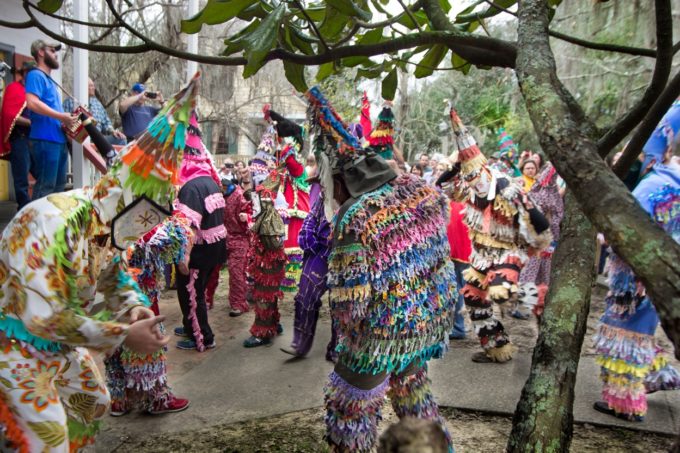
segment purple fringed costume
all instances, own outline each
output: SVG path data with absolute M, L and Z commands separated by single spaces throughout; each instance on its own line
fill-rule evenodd
M 323 296 L 327 290 L 326 278 L 328 271 L 327 260 L 330 252 L 331 240 L 331 227 L 324 215 L 323 202 L 323 195 L 319 194 L 313 205 L 310 213 L 305 219 L 298 237 L 299 244 L 304 252 L 302 274 L 299 286 L 299 290 L 295 297 L 295 309 L 294 332 L 292 347 L 299 356 L 305 356 L 309 351 L 313 343 L 316 327 Z M 332 328 L 332 336 L 327 348 L 326 357 L 329 361 L 335 358 L 335 347 L 337 343 L 336 331 Z

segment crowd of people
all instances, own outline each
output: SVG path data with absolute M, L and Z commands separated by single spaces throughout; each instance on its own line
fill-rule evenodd
M 293 122 L 267 105 L 262 109 L 266 127 L 255 155 L 247 162 L 226 159 L 218 169 L 203 141 L 196 103 L 200 75 L 169 100 L 137 83 L 120 103 L 122 132 L 115 129 L 89 80 L 89 110 L 97 125 L 87 131 L 111 168 L 94 187 L 64 192 L 67 130 L 76 122 L 74 99 L 60 103 L 59 87 L 49 75 L 58 65 L 59 44 L 37 40 L 31 48 L 37 64 L 19 68 L 20 81 L 8 91 L 2 105 L 2 143 L 10 153 L 20 210 L 0 238 L 0 362 L 0 425 L 7 447 L 30 452 L 51 448 L 76 450 L 93 441 L 108 407 L 111 416 L 122 416 L 137 408 L 155 415 L 185 410 L 191 402 L 172 393 L 165 363 L 168 342 L 157 298 L 164 284 L 176 287 L 183 322 L 170 330 L 179 338 L 176 348 L 204 353 L 220 344 L 209 323 L 223 268 L 228 272 L 229 317 L 255 312 L 244 348 L 271 345 L 283 331 L 278 307 L 287 291 L 296 293 L 292 344 L 280 347 L 283 353 L 304 358 L 312 348 L 324 294 L 329 294 L 332 330 L 325 358 L 335 364 L 324 390 L 326 439 L 335 451 L 371 451 L 378 443 L 377 429 L 386 395 L 399 418 L 428 420 L 427 429 L 437 431 L 445 451 L 454 445 L 432 394 L 427 363 L 444 355 L 451 341 L 467 338 L 466 318 L 482 347 L 471 360 L 491 366 L 512 360 L 516 348 L 494 309 L 497 304 L 522 321 L 541 316 L 548 290 L 552 255 L 559 242 L 565 187 L 554 167 L 537 153 L 519 150 L 505 131 L 499 131 L 499 151 L 487 159 L 454 109 L 449 109 L 454 151 L 448 156 L 422 154 L 409 166 L 394 142 L 394 116 L 387 100 L 373 123 L 365 95 L 359 123 L 346 124 L 317 86 L 307 92 L 309 126 Z M 680 374 L 666 362 L 653 337 L 659 320 L 643 287 L 621 259 L 610 255 L 608 306 L 595 338 L 604 390 L 594 409 L 628 420 L 641 420 L 647 411 L 645 392 L 680 388 Z M 680 104 L 675 104 L 648 143 L 633 193 L 646 211 L 678 241 L 679 237 L 680 170 L 677 157 Z M 105 380 L 101 379 L 88 349 L 105 352 Z M 37 179 L 30 198 L 26 187 L 28 171 Z

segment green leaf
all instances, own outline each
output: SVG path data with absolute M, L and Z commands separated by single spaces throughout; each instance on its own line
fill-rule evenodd
M 46 13 L 52 14 L 57 12 L 61 7 L 63 3 L 63 0 L 40 0 L 37 4 L 38 9 Z
M 414 72 L 415 78 L 423 78 L 431 75 L 446 55 L 449 48 L 441 44 L 437 44 L 432 46 L 419 63 Z
M 257 2 L 257 3 L 246 8 L 240 12 L 237 16 L 240 20 L 250 21 L 255 18 L 259 18 L 262 19 L 266 17 L 270 12 L 266 10 L 261 2 Z
M 289 25 L 286 29 L 291 31 L 290 37 L 292 44 L 296 47 L 303 53 L 307 55 L 311 55 L 315 53 L 313 48 L 311 44 L 301 32 L 294 27 Z
M 378 43 L 382 40 L 383 36 L 383 27 L 381 27 L 367 32 L 357 40 L 357 45 L 368 45 Z
M 307 91 L 308 87 L 306 83 L 304 72 L 306 68 L 302 65 L 283 60 L 283 62 L 285 75 L 287 80 L 291 83 L 296 90 L 303 93 Z
M 375 9 L 379 12 L 386 15 L 390 15 L 389 14 L 383 7 L 383 5 L 386 5 L 389 0 L 386 2 L 383 0 L 372 0 L 372 4 Z
M 341 65 L 344 67 L 354 67 L 360 65 L 370 65 L 374 63 L 368 57 L 360 56 L 352 56 L 354 57 L 349 57 L 341 59 Z
M 46 421 L 44 422 L 27 422 L 30 429 L 47 445 L 51 447 L 59 447 L 66 439 L 66 432 L 65 427 L 58 422 L 52 421 Z
M 468 74 L 471 68 L 471 64 L 457 54 L 452 52 L 451 61 L 452 67 L 456 70 L 461 72 L 466 75 Z
M 439 4 L 442 9 L 445 13 L 448 13 L 450 11 L 451 7 L 451 6 L 448 0 L 439 0 Z
M 351 17 L 358 17 L 365 21 L 370 21 L 372 17 L 371 11 L 366 11 L 360 8 L 355 2 L 346 0 L 326 0 L 327 4 L 332 6 L 336 9 L 342 13 L 347 15 Z
M 388 100 L 393 100 L 396 92 L 398 80 L 397 69 L 393 68 L 383 80 L 382 83 L 381 94 L 383 99 Z
M 324 38 L 329 39 L 334 39 L 341 33 L 350 20 L 349 16 L 342 13 L 330 5 L 327 5 L 326 12 L 323 22 L 319 28 L 319 31 Z
M 264 60 L 267 54 L 276 42 L 277 33 L 286 10 L 286 6 L 282 3 L 277 6 L 262 22 L 259 27 L 246 37 L 244 38 L 247 63 L 244 68 L 243 77 L 247 78 L 254 74 L 265 64 Z
M 4 386 L 10 389 L 13 388 L 12 382 L 7 379 L 2 377 L 0 377 L 0 383 Z
M 305 8 L 305 12 L 309 18 L 315 22 L 320 22 L 324 19 L 326 12 L 326 7 L 314 7 L 312 8 Z M 307 19 L 302 11 L 298 10 L 294 13 L 297 17 L 306 21 Z
M 206 6 L 196 15 L 189 19 L 181 21 L 181 32 L 190 34 L 199 33 L 203 24 L 212 25 L 220 24 L 234 18 L 246 8 L 256 3 L 259 0 L 208 0 Z
M 330 62 L 320 65 L 316 76 L 316 80 L 319 82 L 325 79 L 334 73 L 335 69 L 334 64 L 333 62 Z
M 412 30 L 419 28 L 414 23 L 410 15 L 405 14 L 396 22 Z M 428 23 L 427 17 L 423 11 L 418 11 L 412 14 L 420 26 L 424 25 Z
M 359 68 L 356 75 L 355 79 L 365 78 L 370 79 L 374 79 L 380 76 L 384 69 L 383 65 L 378 65 L 368 68 Z

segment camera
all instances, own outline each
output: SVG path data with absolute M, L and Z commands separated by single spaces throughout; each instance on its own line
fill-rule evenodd
M 158 93 L 156 92 L 145 92 L 145 97 L 149 98 L 150 99 L 156 99 L 158 97 Z

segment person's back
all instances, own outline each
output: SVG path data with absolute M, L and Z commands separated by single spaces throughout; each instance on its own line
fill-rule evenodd
M 131 105 L 121 116 L 123 131 L 128 141 L 135 139 L 142 131 L 144 131 L 153 118 L 157 115 L 160 109 L 145 105 Z

